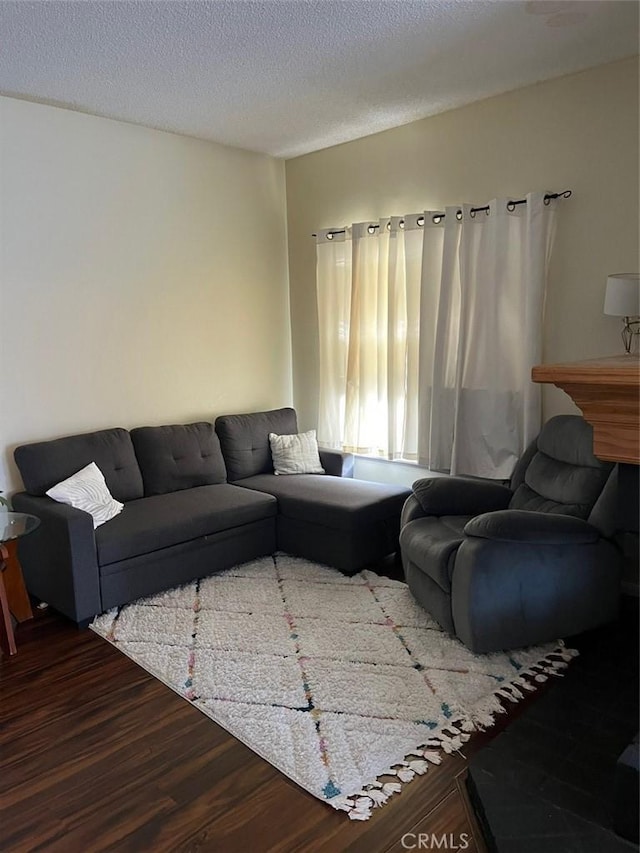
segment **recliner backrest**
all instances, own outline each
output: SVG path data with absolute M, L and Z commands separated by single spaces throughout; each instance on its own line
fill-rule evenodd
M 525 452 L 521 465 L 517 466 L 512 479 L 513 496 L 509 508 L 515 509 L 564 514 L 590 520 L 592 512 L 612 473 L 613 463 L 600 461 L 593 453 L 593 435 L 591 426 L 580 416 L 562 415 L 550 419 L 543 427 L 536 441 Z

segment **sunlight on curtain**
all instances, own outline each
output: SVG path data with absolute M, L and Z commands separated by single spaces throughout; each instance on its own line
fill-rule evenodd
M 344 431 L 346 378 L 351 300 L 351 242 L 349 234 L 334 234 L 332 229 L 326 229 L 317 234 L 316 269 L 319 334 L 319 411 L 317 433 L 319 442 L 326 448 L 342 449 Z M 332 240 L 326 237 L 332 233 Z
M 419 302 L 422 235 L 414 224 L 404 228 L 405 222 L 400 216 L 374 223 L 358 223 L 327 240 L 327 230 L 318 234 L 317 269 L 317 290 L 320 331 L 320 408 L 318 439 L 321 445 L 391 459 L 417 459 L 417 405 Z
M 433 211 L 354 225 L 330 239 L 328 229 L 317 235 L 317 289 L 320 337 L 320 409 L 317 439 L 324 446 L 389 458 L 414 460 L 433 470 L 496 478 L 509 478 L 515 461 L 541 428 L 540 389 L 530 381 L 531 366 L 540 361 L 544 293 L 555 226 L 555 200 L 545 203 L 543 193 L 532 193 L 525 204 L 509 207 L 508 199 L 492 200 L 487 211 L 473 212 L 470 205 L 446 208 L 444 216 Z

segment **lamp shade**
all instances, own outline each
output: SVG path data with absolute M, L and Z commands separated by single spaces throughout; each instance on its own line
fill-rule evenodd
M 607 281 L 604 308 L 604 313 L 608 315 L 627 317 L 640 315 L 640 274 L 634 273 L 609 274 Z

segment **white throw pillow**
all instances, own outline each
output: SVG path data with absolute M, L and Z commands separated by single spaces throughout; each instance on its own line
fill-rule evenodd
M 109 491 L 102 473 L 96 464 L 92 462 L 78 472 L 49 489 L 46 494 L 54 500 L 82 510 L 90 514 L 93 518 L 94 529 L 117 515 L 123 508 L 123 504 L 115 500 Z
M 278 435 L 270 432 L 269 437 L 275 474 L 281 475 L 309 473 L 325 473 L 320 461 L 315 429 L 306 432 L 292 435 Z

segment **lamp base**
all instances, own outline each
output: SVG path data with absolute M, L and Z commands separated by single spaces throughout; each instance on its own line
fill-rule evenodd
M 621 334 L 626 354 L 631 354 L 634 342 L 634 336 L 637 337 L 640 333 L 640 318 L 623 317 L 623 328 Z

